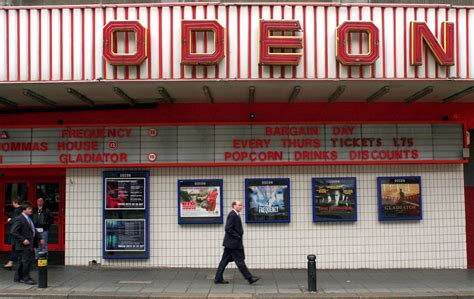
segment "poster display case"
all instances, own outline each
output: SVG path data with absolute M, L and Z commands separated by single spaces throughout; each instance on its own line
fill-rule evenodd
M 211 179 L 207 180 L 178 180 L 178 224 L 223 224 L 223 213 L 222 209 L 223 197 L 223 181 L 218 179 Z
M 246 222 L 249 223 L 289 223 L 291 219 L 290 208 L 290 182 L 289 178 L 253 178 L 245 180 L 245 192 Z
M 339 221 L 357 221 L 357 206 L 356 177 L 348 177 L 346 178 L 313 178 L 312 181 L 313 205 L 313 222 Z
M 422 220 L 422 201 L 421 176 L 407 176 L 405 177 L 378 177 L 378 197 L 379 221 L 396 220 Z

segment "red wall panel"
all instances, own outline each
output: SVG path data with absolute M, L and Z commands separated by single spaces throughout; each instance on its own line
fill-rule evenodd
M 74 112 L 68 111 L 27 113 L 3 112 L 0 118 L 0 125 L 57 125 L 60 120 L 66 125 L 71 124 L 112 124 L 167 123 L 180 123 L 245 122 L 249 121 L 249 116 L 251 112 L 255 113 L 255 119 L 251 122 L 292 122 L 357 121 L 361 122 L 368 121 L 438 121 L 445 120 L 465 122 L 467 128 L 474 128 L 474 104 L 430 104 L 378 103 L 374 104 L 360 103 L 312 103 L 290 104 L 286 103 L 266 104 L 189 104 L 161 105 L 157 108 L 143 109 L 122 109 L 79 111 Z

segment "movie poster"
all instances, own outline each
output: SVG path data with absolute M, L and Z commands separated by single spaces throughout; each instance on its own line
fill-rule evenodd
M 106 210 L 121 209 L 145 209 L 145 198 L 146 190 L 145 177 L 131 177 L 117 178 L 105 178 L 105 182 L 106 192 L 105 196 L 106 200 Z
M 271 178 L 267 179 L 245 179 L 245 187 L 246 223 L 253 223 L 290 222 L 290 180 L 287 178 Z
M 223 180 L 178 180 L 178 224 L 222 224 L 223 222 L 222 212 L 223 186 Z
M 351 178 L 312 178 L 313 200 L 313 222 L 338 221 L 357 221 L 356 183 L 356 178 L 351 177 Z
M 411 177 L 378 177 L 379 216 L 379 220 L 422 220 L 422 207 L 421 184 L 421 177 L 417 176 Z
M 145 219 L 129 219 L 125 220 L 113 219 L 107 219 L 105 223 L 105 251 L 109 252 L 112 251 L 124 251 L 128 252 L 135 251 L 146 251 L 145 236 L 146 236 L 145 229 Z

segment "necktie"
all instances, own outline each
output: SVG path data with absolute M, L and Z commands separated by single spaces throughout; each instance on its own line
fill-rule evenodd
M 33 234 L 35 233 L 35 227 L 32 221 L 29 217 L 26 216 L 26 218 L 28 222 L 29 223 L 31 228 L 32 228 Z

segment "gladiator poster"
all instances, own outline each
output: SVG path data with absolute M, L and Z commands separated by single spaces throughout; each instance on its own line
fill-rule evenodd
M 112 219 L 107 219 L 105 225 L 105 233 L 106 237 L 105 246 L 105 251 L 124 251 L 128 252 L 135 251 L 145 251 L 146 246 L 145 241 L 145 219 L 130 219 L 126 220 Z
M 410 177 L 378 177 L 379 216 L 379 220 L 422 220 L 422 207 L 421 184 L 421 177 L 417 176 Z
M 223 186 L 222 180 L 178 180 L 178 224 L 222 224 L 223 222 L 222 212 Z
M 245 189 L 246 223 L 253 223 L 290 222 L 290 180 L 287 178 L 271 178 L 267 179 L 245 179 Z
M 356 183 L 356 178 L 351 177 L 347 178 L 312 178 L 313 206 L 313 222 L 339 221 L 357 221 Z
M 111 178 L 105 178 L 105 182 L 106 192 L 105 196 L 106 200 L 106 210 L 119 209 L 145 209 L 145 198 L 146 190 L 145 177 L 139 177 L 129 176 L 131 177 Z

